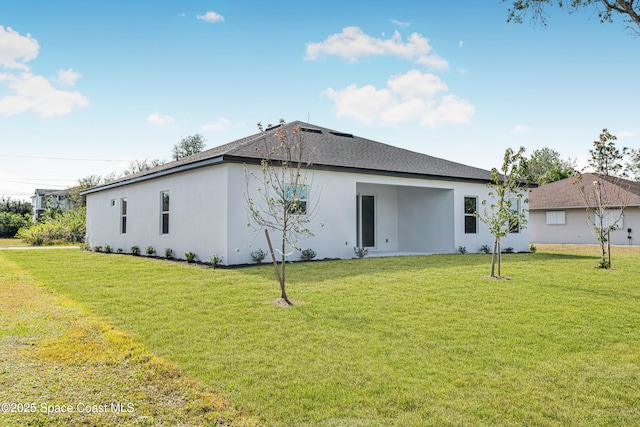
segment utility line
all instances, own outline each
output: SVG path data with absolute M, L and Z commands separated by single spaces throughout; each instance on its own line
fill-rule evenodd
M 35 184 L 39 182 L 49 182 L 53 181 L 70 182 L 74 182 L 78 179 L 57 179 L 51 178 L 53 179 L 41 178 L 0 178 L 0 181 L 5 182 L 10 182 L 26 184 Z
M 129 162 L 133 160 L 128 159 L 100 159 L 78 158 L 52 157 L 40 156 L 19 155 L 7 154 L 0 154 L 0 157 L 9 157 L 18 158 L 37 159 L 54 160 L 77 161 L 84 161 L 107 162 Z

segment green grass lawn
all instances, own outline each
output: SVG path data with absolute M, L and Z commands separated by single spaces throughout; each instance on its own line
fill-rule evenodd
M 60 293 L 140 340 L 149 350 L 171 362 L 265 424 L 283 426 L 556 425 L 634 425 L 640 418 L 640 255 L 616 253 L 611 272 L 594 269 L 598 259 L 592 254 L 545 253 L 505 255 L 502 271 L 512 280 L 488 280 L 490 255 L 452 255 L 306 263 L 289 266 L 289 296 L 297 305 L 287 309 L 273 304 L 279 294 L 271 266 L 218 270 L 139 257 L 66 251 L 3 251 L 0 255 L 34 276 L 50 290 Z
M 29 246 L 28 244 L 24 242 L 20 239 L 10 238 L 0 238 L 0 248 L 13 247 L 22 247 Z
M 2 408 L 0 415 L 0 426 L 38 426 L 59 427 L 86 426 L 125 426 L 212 425 L 217 422 L 230 426 L 253 426 L 257 424 L 237 411 L 232 404 L 199 382 L 181 373 L 179 368 L 152 354 L 138 341 L 88 312 L 70 298 L 48 290 L 34 277 L 14 263 L 0 256 L 0 401 Z

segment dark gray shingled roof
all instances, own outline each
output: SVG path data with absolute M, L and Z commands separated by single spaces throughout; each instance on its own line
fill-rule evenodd
M 592 206 L 596 206 L 593 184 L 597 179 L 596 175 L 586 172 L 582 177 L 582 185 L 577 181 L 577 177 L 571 177 L 551 183 L 543 185 L 531 190 L 529 196 L 529 210 L 577 208 L 587 208 L 585 197 L 580 193 L 580 185 L 584 186 L 586 195 L 589 199 Z M 602 193 L 611 207 L 632 206 L 640 206 L 640 183 L 610 176 L 601 176 Z
M 485 170 L 411 151 L 352 135 L 303 122 L 297 121 L 282 125 L 289 131 L 298 126 L 304 133 L 306 143 L 316 149 L 311 157 L 312 167 L 347 171 L 389 175 L 407 175 L 431 179 L 440 179 L 462 181 L 489 182 L 491 173 Z M 84 191 L 89 193 L 190 169 L 226 162 L 259 162 L 261 158 L 256 149 L 266 138 L 274 138 L 279 125 L 258 133 L 151 169 Z

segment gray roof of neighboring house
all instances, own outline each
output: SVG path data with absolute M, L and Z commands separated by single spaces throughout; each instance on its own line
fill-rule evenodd
M 580 183 L 577 176 L 566 178 L 562 180 L 540 186 L 530 191 L 529 198 L 529 210 L 542 210 L 576 208 L 584 208 L 596 205 L 594 183 L 598 181 L 598 176 L 591 173 L 584 173 Z M 609 207 L 640 206 L 640 183 L 616 177 L 601 175 L 599 180 L 602 191 L 603 199 Z M 584 187 L 584 195 L 579 188 Z
M 305 143 L 316 149 L 311 157 L 312 168 L 326 168 L 348 172 L 358 172 L 391 175 L 417 176 L 422 178 L 480 182 L 485 183 L 489 182 L 491 177 L 490 171 L 485 170 L 407 150 L 353 135 L 298 121 L 284 124 L 284 130 L 290 132 L 297 126 L 304 132 Z M 236 162 L 259 163 L 262 157 L 256 149 L 268 138 L 274 138 L 280 126 L 275 126 L 262 132 L 168 163 L 153 168 L 82 192 L 89 193 L 154 178 L 195 168 L 226 162 Z
M 42 196 L 51 194 L 60 195 L 64 195 L 68 194 L 68 190 L 52 189 L 36 189 L 34 195 L 35 196 Z

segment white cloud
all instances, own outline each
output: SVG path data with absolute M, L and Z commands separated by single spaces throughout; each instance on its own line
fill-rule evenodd
M 417 63 L 436 68 L 448 68 L 448 62 L 435 54 L 427 39 L 417 33 L 411 34 L 406 43 L 402 41 L 400 33 L 396 31 L 390 39 L 381 39 L 372 37 L 366 34 L 358 27 L 345 27 L 341 33 L 329 36 L 325 41 L 317 43 L 307 43 L 305 60 L 315 60 L 324 55 L 335 55 L 346 59 L 351 62 L 356 62 L 359 58 L 374 55 L 390 55 L 417 62 Z
M 634 131 L 620 131 L 622 132 L 618 132 L 616 135 L 617 138 L 623 138 L 632 137 L 636 135 L 636 132 Z
M 208 11 L 203 15 L 199 15 L 198 14 L 197 19 L 202 20 L 209 23 L 214 23 L 224 21 L 224 17 L 221 15 L 213 11 Z
M 56 89 L 47 78 L 33 74 L 26 63 L 38 57 L 40 47 L 37 41 L 29 34 L 23 36 L 8 27 L 0 26 L 0 67 L 21 71 L 0 73 L 0 82 L 6 83 L 8 95 L 0 99 L 0 115 L 13 115 L 33 111 L 44 117 L 49 117 L 68 114 L 75 108 L 89 105 L 89 99 L 78 92 Z M 73 86 L 81 74 L 70 69 L 58 71 L 58 77 L 51 80 L 57 82 L 61 86 Z
M 39 113 L 42 117 L 48 117 L 69 114 L 76 105 L 80 107 L 89 105 L 89 99 L 77 92 L 65 91 L 54 88 L 48 80 L 41 76 L 34 75 L 29 72 L 25 72 L 18 76 L 6 74 L 0 75 L 0 81 L 8 81 L 9 90 L 15 93 L 0 99 L 0 114 L 11 115 L 32 111 Z
M 82 74 L 75 72 L 71 69 L 67 70 L 58 70 L 58 76 L 57 81 L 63 86 L 74 86 L 77 79 L 81 78 Z
M 148 116 L 148 122 L 154 124 L 161 125 L 170 124 L 174 122 L 174 118 L 172 116 L 166 115 L 162 115 L 158 112 L 154 112 Z
M 421 125 L 432 127 L 445 123 L 470 123 L 476 108 L 467 101 L 448 92 L 448 87 L 440 78 L 432 74 L 412 70 L 404 74 L 393 77 L 387 81 L 387 88 L 378 89 L 372 85 L 368 85 L 361 87 L 353 84 L 344 89 L 338 90 L 331 88 L 325 90 L 323 94 L 334 101 L 337 117 L 348 117 L 366 123 L 373 123 L 378 122 L 385 125 L 390 125 L 410 121 L 419 121 Z
M 532 131 L 533 130 L 531 127 L 524 125 L 517 124 L 514 128 L 513 128 L 511 133 L 514 134 L 519 134 Z
M 409 22 L 403 22 L 395 19 L 391 19 L 391 22 L 396 25 L 402 27 L 407 27 L 411 25 Z
M 414 69 L 403 75 L 398 76 L 388 81 L 388 85 L 392 92 L 406 99 L 415 97 L 432 98 L 439 92 L 448 90 L 447 85 L 438 77 L 432 74 L 424 74 L 419 71 Z
M 461 39 L 459 42 L 459 47 L 462 48 L 463 46 L 463 42 Z
M 202 129 L 206 131 L 218 131 L 222 130 L 230 125 L 230 121 L 224 118 L 219 118 L 216 122 L 208 124 L 202 125 Z
M 36 39 L 32 38 L 30 34 L 23 36 L 9 27 L 5 28 L 0 25 L 0 66 L 16 69 L 29 70 L 29 68 L 25 63 L 37 57 L 39 52 L 40 47 Z

